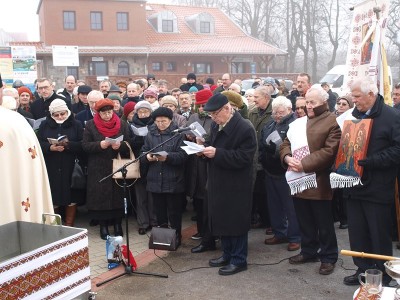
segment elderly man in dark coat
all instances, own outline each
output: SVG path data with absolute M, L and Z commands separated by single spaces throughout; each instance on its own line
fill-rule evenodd
M 343 191 L 347 202 L 348 222 L 349 237 L 351 250 L 356 251 L 392 256 L 393 250 L 391 236 L 392 217 L 391 212 L 395 197 L 395 183 L 397 172 L 397 167 L 400 162 L 400 114 L 397 110 L 385 104 L 382 96 L 378 94 L 377 86 L 368 77 L 354 82 L 351 87 L 352 98 L 355 107 L 351 114 L 356 119 L 368 118 L 373 120 L 366 160 L 358 160 L 358 165 L 363 166 L 364 170 L 361 180 L 362 184 Z M 353 257 L 354 264 L 358 267 L 356 273 L 344 278 L 344 285 L 358 285 L 358 274 L 362 273 L 369 269 L 379 269 L 384 272 L 383 279 L 383 285 L 388 285 L 391 279 L 385 272 L 384 261 Z
M 209 265 L 213 267 L 222 267 L 218 270 L 220 275 L 231 275 L 247 269 L 248 230 L 250 229 L 251 209 L 252 169 L 252 163 L 257 144 L 255 131 L 250 122 L 243 119 L 238 112 L 233 110 L 226 96 L 222 94 L 215 94 L 207 103 L 204 108 L 214 121 L 211 125 L 209 145 L 201 152 L 209 159 L 208 172 L 208 200 L 210 229 L 215 236 L 221 236 L 221 241 L 223 253 L 221 257 L 209 260 Z

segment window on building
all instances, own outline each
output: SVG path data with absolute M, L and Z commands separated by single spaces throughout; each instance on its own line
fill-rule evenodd
M 153 62 L 152 65 L 152 70 L 155 71 L 162 71 L 162 63 L 160 62 Z
M 102 12 L 91 12 L 90 15 L 91 26 L 91 30 L 102 30 L 103 28 L 102 16 Z
M 121 61 L 118 65 L 118 75 L 129 75 L 129 66 L 128 62 L 124 61 Z
M 67 67 L 67 69 L 66 74 L 68 75 L 72 75 L 77 79 L 79 79 L 79 68 L 77 67 Z
M 244 73 L 245 68 L 245 64 L 242 62 L 232 62 L 231 67 L 231 72 L 234 73 Z
M 210 22 L 206 21 L 201 21 L 200 24 L 200 33 L 208 33 L 212 32 L 210 30 L 211 26 Z
M 76 29 L 75 12 L 76 11 L 63 11 L 63 26 L 64 30 L 74 30 Z
M 166 62 L 166 71 L 168 72 L 172 72 L 176 71 L 176 62 Z
M 194 66 L 194 73 L 197 74 L 210 74 L 212 70 L 211 65 L 211 63 L 195 63 Z
M 128 13 L 126 12 L 117 12 L 117 30 L 122 31 L 127 30 L 129 29 L 128 18 Z
M 173 27 L 173 20 L 162 20 L 162 32 L 174 32 Z
M 102 76 L 108 76 L 108 66 L 107 62 L 101 62 L 91 61 L 89 64 L 89 75 Z

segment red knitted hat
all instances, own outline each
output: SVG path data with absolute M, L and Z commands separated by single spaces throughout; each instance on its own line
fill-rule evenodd
M 195 94 L 195 104 L 198 105 L 205 104 L 213 95 L 213 93 L 208 89 L 204 89 L 199 91 Z
M 23 93 L 28 93 L 30 96 L 31 101 L 33 99 L 33 95 L 29 88 L 25 86 L 21 86 L 23 87 L 18 88 L 18 94 L 21 95 Z
M 132 101 L 128 101 L 130 102 L 126 103 L 123 109 L 123 114 L 126 116 L 124 117 L 128 117 L 129 114 L 134 110 L 136 103 L 137 102 Z

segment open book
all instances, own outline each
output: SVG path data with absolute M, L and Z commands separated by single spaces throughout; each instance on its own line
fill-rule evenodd
M 123 137 L 125 136 L 122 135 L 118 137 L 113 139 L 113 138 L 106 137 L 105 140 L 106 141 L 110 143 L 111 144 L 115 144 L 119 142 L 122 142 L 123 141 Z
M 58 139 L 52 138 L 47 138 L 48 142 L 53 145 L 64 145 L 68 143 L 69 141 L 67 136 L 65 135 L 63 135 L 57 138 Z

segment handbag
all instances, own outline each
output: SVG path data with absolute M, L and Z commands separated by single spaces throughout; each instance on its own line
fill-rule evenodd
M 129 149 L 130 153 L 130 158 L 128 159 L 122 159 L 120 153 L 118 153 L 117 158 L 113 159 L 113 172 L 117 171 L 119 169 L 127 163 L 132 161 L 135 160 L 135 157 L 129 143 L 125 142 L 125 143 Z M 126 177 L 126 179 L 133 179 L 140 178 L 140 165 L 139 161 L 136 162 L 131 164 L 126 167 L 127 172 Z M 118 172 L 113 175 L 112 179 L 123 179 L 122 172 Z
M 79 161 L 76 157 L 74 167 L 72 172 L 71 181 L 71 189 L 77 189 L 81 190 L 82 189 L 86 189 L 86 185 L 87 181 L 86 176 L 83 171 L 80 165 L 79 166 Z
M 176 230 L 171 228 L 159 227 L 153 227 L 149 241 L 149 249 L 163 250 L 172 251 L 176 251 L 178 244 L 177 246 L 177 241 Z

